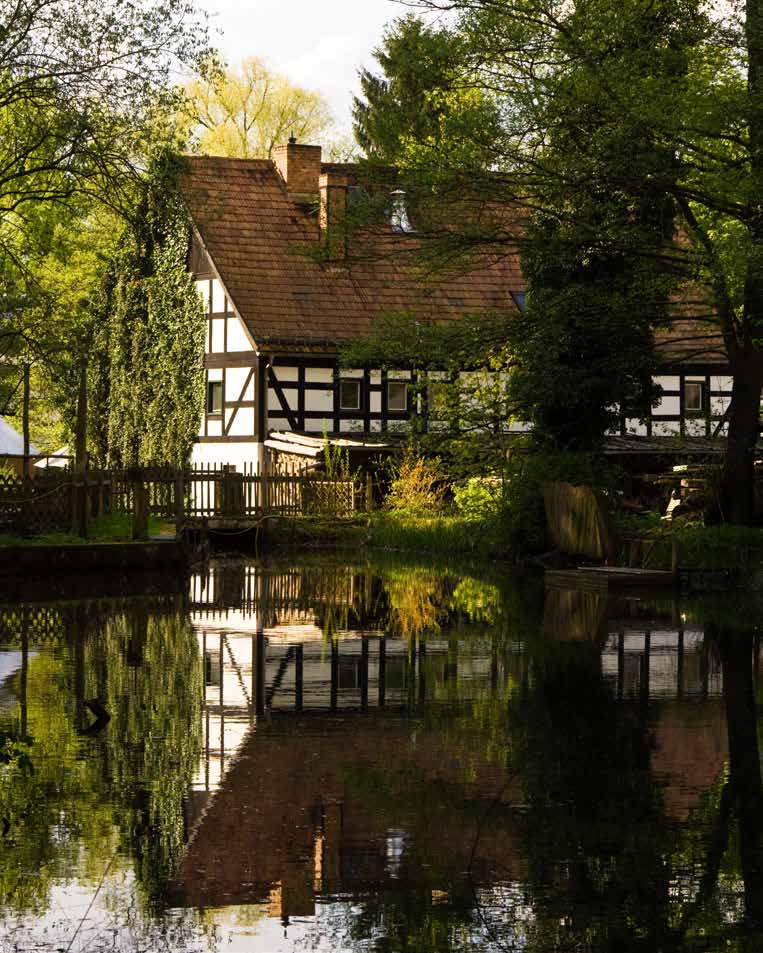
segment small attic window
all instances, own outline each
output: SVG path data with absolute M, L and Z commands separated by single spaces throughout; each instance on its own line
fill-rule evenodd
M 347 201 L 350 206 L 354 206 L 368 201 L 370 197 L 366 188 L 358 185 L 352 185 L 347 187 Z
M 391 193 L 391 197 L 392 203 L 390 213 L 390 223 L 393 232 L 400 234 L 407 234 L 415 231 L 410 221 L 407 210 L 406 199 L 406 193 L 402 190 L 397 189 Z
M 511 291 L 510 294 L 520 312 L 524 312 L 526 309 L 526 293 L 518 291 Z

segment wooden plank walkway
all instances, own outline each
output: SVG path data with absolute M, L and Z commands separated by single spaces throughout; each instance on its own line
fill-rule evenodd
M 624 588 L 637 588 L 670 587 L 676 585 L 676 580 L 673 574 L 668 571 L 623 567 L 592 566 L 566 570 L 547 570 L 545 574 L 546 588 L 583 589 L 602 591 Z

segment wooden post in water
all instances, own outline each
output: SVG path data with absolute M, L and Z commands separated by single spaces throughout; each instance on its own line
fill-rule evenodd
M 378 687 L 378 704 L 381 709 L 385 708 L 386 696 L 386 637 L 382 636 L 379 640 L 379 664 Z
M 304 674 L 303 651 L 303 644 L 296 645 L 295 674 L 295 710 L 301 712 L 303 708 L 303 680 Z
M 331 676 L 330 699 L 330 708 L 333 712 L 337 709 L 338 699 L 339 652 L 338 642 L 336 638 L 332 638 L 331 647 Z
M 368 706 L 369 661 L 369 638 L 364 636 L 361 641 L 361 707 L 364 711 Z
M 266 647 L 265 636 L 262 631 L 258 631 L 256 638 L 256 653 L 255 672 L 256 690 L 255 688 L 256 710 L 258 715 L 264 715 L 265 711 L 265 679 L 266 657 Z
M 425 672 L 426 650 L 426 643 L 424 638 L 419 638 L 419 665 L 418 669 L 419 675 L 419 702 L 424 703 L 426 696 L 426 677 Z

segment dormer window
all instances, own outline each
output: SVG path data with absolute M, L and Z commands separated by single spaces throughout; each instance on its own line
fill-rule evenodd
M 510 293 L 513 300 L 517 307 L 520 312 L 524 312 L 526 309 L 526 293 L 521 291 L 511 291 Z
M 401 234 L 407 234 L 415 231 L 408 216 L 406 201 L 406 193 L 402 190 L 396 190 L 391 193 L 392 204 L 390 214 L 390 223 L 393 232 Z

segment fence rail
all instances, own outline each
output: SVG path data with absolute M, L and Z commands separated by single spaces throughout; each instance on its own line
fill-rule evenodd
M 368 489 L 350 479 L 335 479 L 311 472 L 265 475 L 221 466 L 197 467 L 180 470 L 164 467 L 151 467 L 123 470 L 75 472 L 59 470 L 30 477 L 0 476 L 0 532 L 29 535 L 72 529 L 82 531 L 88 520 L 109 513 L 134 514 L 141 510 L 150 515 L 173 521 L 226 520 L 253 521 L 269 516 L 348 518 L 367 507 Z

